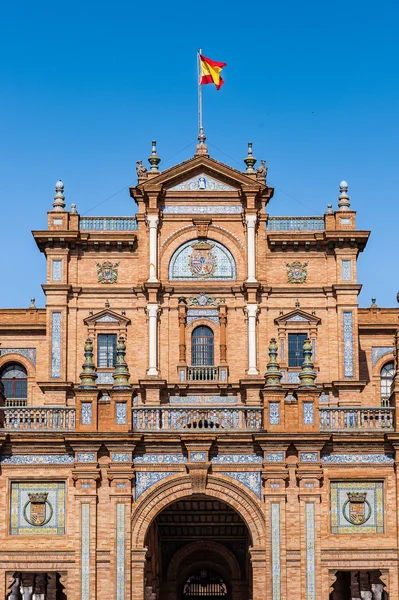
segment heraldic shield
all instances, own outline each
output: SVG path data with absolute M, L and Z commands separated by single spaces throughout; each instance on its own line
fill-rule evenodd
M 27 522 L 34 526 L 43 526 L 49 522 L 53 513 L 53 508 L 47 499 L 48 495 L 47 493 L 28 493 L 29 500 L 24 507 L 24 516 Z
M 343 507 L 343 512 L 345 519 L 354 525 L 362 525 L 370 518 L 371 514 L 371 508 L 370 503 L 366 500 L 367 493 L 362 492 L 356 493 L 352 493 L 348 492 L 348 499 L 345 503 Z
M 216 256 L 212 249 L 214 245 L 205 241 L 201 241 L 192 245 L 193 251 L 189 257 L 189 266 L 193 276 L 204 279 L 210 277 L 215 272 L 217 265 L 217 261 Z
M 300 261 L 296 261 L 292 263 L 286 263 L 287 270 L 287 274 L 288 282 L 293 283 L 302 283 L 306 281 L 307 275 L 307 268 L 308 262 L 301 263 Z

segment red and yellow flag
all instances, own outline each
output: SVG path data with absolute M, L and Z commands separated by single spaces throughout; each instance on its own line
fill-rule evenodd
M 227 64 L 223 62 L 217 62 L 211 59 L 207 58 L 200 54 L 201 76 L 200 84 L 214 83 L 218 91 L 224 82 L 220 74 L 223 67 L 227 66 Z

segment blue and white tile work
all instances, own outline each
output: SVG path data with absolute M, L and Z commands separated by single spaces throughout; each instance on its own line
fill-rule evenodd
M 317 463 L 319 459 L 318 457 L 318 453 L 316 452 L 300 452 L 299 455 L 300 462 L 314 463 L 316 462 Z
M 73 464 L 75 460 L 74 455 L 65 454 L 63 455 L 8 455 L 4 454 L 0 456 L 0 463 L 3 465 L 62 465 L 64 464 L 67 465 Z
M 82 402 L 81 405 L 81 421 L 82 425 L 91 425 L 92 423 L 92 403 L 90 402 Z
M 77 453 L 76 460 L 77 458 L 77 462 L 84 463 L 92 463 L 96 462 L 96 458 L 95 453 Z
M 129 453 L 111 453 L 111 459 L 113 463 L 118 463 L 116 462 L 123 463 L 130 463 L 131 461 L 131 454 Z
M 66 486 L 65 482 L 11 482 L 10 530 L 11 535 L 63 535 L 66 531 Z M 40 494 L 47 494 L 45 505 L 44 514 L 45 519 L 42 525 L 34 525 L 33 514 L 31 520 L 31 514 L 32 504 L 28 495 L 33 493 Z
M 380 481 L 355 482 L 345 481 L 331 482 L 331 533 L 336 534 L 379 534 L 384 532 L 384 484 Z M 365 521 L 360 524 L 354 524 L 350 519 L 350 499 L 348 495 L 355 492 L 365 494 L 364 511 Z
M 62 280 L 62 260 L 57 259 L 53 259 L 55 260 L 52 260 L 52 281 L 55 282 L 61 282 Z
M 81 600 L 90 600 L 90 503 L 82 503 L 81 506 L 81 596 Z
M 353 317 L 352 312 L 343 312 L 343 330 L 344 352 L 344 378 L 350 378 L 354 377 L 354 362 L 353 339 Z
M 207 453 L 205 452 L 191 452 L 190 455 L 190 461 L 193 462 L 205 462 L 207 459 Z
M 169 188 L 170 191 L 235 191 L 235 188 L 204 173 L 200 173 L 200 174 L 174 186 Z
M 196 206 L 190 205 L 182 206 L 178 206 L 163 206 L 162 210 L 164 214 L 232 214 L 241 214 L 243 210 L 242 206 L 234 205 L 230 206 L 226 205 L 225 206 L 221 205 L 217 206 L 213 205 L 202 205 Z
M 125 519 L 126 521 L 125 512 L 125 504 L 121 503 L 117 503 L 116 506 L 116 600 L 125 600 L 126 562 L 126 551 L 125 528 Z
M 266 462 L 284 462 L 284 451 L 267 451 L 266 454 Z
M 272 574 L 272 600 L 281 600 L 281 569 L 280 546 L 280 503 L 271 503 L 271 552 Z
M 221 474 L 226 475 L 236 480 L 244 485 L 254 493 L 261 499 L 261 472 L 232 472 L 221 472 Z
M 251 463 L 259 464 L 263 464 L 263 458 L 261 455 L 253 454 L 219 454 L 212 458 L 210 462 L 217 464 L 253 464 Z
M 127 423 L 127 406 L 125 402 L 117 402 L 116 405 L 116 424 L 119 425 L 123 425 Z
M 189 280 L 197 280 L 206 279 L 207 281 L 214 280 L 236 280 L 236 266 L 234 258 L 230 251 L 226 247 L 214 240 L 206 240 L 206 243 L 210 246 L 209 250 L 204 251 L 202 257 L 198 254 L 202 251 L 193 249 L 200 241 L 194 239 L 185 243 L 176 250 L 171 259 L 169 267 L 169 279 L 182 281 Z M 194 252 L 200 262 L 207 266 L 205 272 L 209 272 L 206 276 L 197 274 L 192 263 L 192 256 Z
M 277 425 L 280 424 L 280 403 L 278 402 L 269 402 L 269 424 L 273 425 Z
M 346 259 L 341 261 L 341 275 L 342 281 L 352 281 L 352 277 L 351 260 L 346 260 Z
M 304 402 L 303 405 L 304 412 L 303 415 L 303 421 L 305 425 L 313 425 L 314 423 L 314 403 L 312 402 Z
M 182 454 L 135 454 L 133 457 L 134 462 L 137 464 L 179 464 L 187 462 L 187 457 Z
M 26 358 L 31 361 L 34 366 L 36 366 L 36 349 L 34 348 L 0 348 L 0 356 L 2 356 L 10 354 L 18 354 L 25 357 Z
M 52 363 L 51 374 L 52 378 L 61 378 L 61 312 L 53 312 L 51 318 L 51 325 Z
M 198 395 L 176 396 L 170 395 L 169 400 L 170 404 L 208 404 L 208 403 L 217 405 L 220 404 L 237 404 L 238 400 L 237 396 L 231 396 L 209 395 Z
M 306 534 L 306 600 L 316 600 L 316 566 L 315 543 L 315 504 L 311 502 L 305 504 Z
M 219 313 L 217 309 L 208 308 L 210 309 L 195 308 L 195 309 L 190 308 L 187 310 L 186 321 L 188 325 L 193 322 L 202 318 L 209 320 L 215 323 L 215 324 L 219 324 Z
M 395 461 L 393 454 L 388 453 L 386 454 L 341 454 L 323 455 L 321 458 L 321 462 L 324 464 L 375 464 L 379 465 L 384 464 L 388 464 L 392 465 Z
M 136 472 L 135 493 L 135 498 L 136 500 L 148 489 L 163 479 L 176 473 L 163 471 L 164 472 Z
M 384 355 L 393 353 L 394 349 L 393 346 L 373 346 L 372 349 L 372 365 L 373 367 L 380 357 L 384 356 Z

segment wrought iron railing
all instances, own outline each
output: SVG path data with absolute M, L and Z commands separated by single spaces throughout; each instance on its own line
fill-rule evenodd
M 132 231 L 137 230 L 138 226 L 135 217 L 80 217 L 80 231 Z
M 395 408 L 371 407 L 369 408 L 323 408 L 319 409 L 319 413 L 320 429 L 330 431 L 341 431 L 354 430 L 363 431 L 386 430 L 393 431 L 394 429 Z
M 184 406 L 174 407 L 165 406 L 161 407 L 133 407 L 133 429 L 141 431 L 152 430 L 179 430 L 188 431 L 193 430 L 197 431 L 238 430 L 262 430 L 262 408 L 257 408 L 216 406 L 212 407 L 203 407 Z
M 325 229 L 324 217 L 288 217 L 272 216 L 268 218 L 267 227 L 268 231 L 282 232 L 287 231 L 320 231 Z
M 9 430 L 62 430 L 69 431 L 75 429 L 75 408 L 63 407 L 0 407 L 0 427 Z
M 187 369 L 187 381 L 219 381 L 219 368 L 212 366 L 188 366 Z

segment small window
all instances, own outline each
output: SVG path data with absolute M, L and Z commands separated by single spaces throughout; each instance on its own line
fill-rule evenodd
M 394 366 L 393 362 L 389 362 L 382 367 L 380 374 L 380 385 L 381 399 L 382 403 L 387 402 L 391 394 L 391 386 L 393 381 L 394 375 Z
M 6 399 L 27 399 L 27 373 L 24 367 L 16 362 L 8 365 L 1 373 L 1 378 L 4 388 L 4 392 Z
M 203 326 L 195 328 L 192 334 L 192 366 L 213 366 L 214 362 L 214 335 L 211 328 Z
M 116 334 L 99 334 L 98 337 L 98 367 L 114 367 L 116 362 L 116 350 L 117 338 Z
M 304 358 L 303 347 L 304 343 L 307 338 L 307 334 L 303 333 L 298 334 L 288 334 L 288 367 L 299 367 L 302 365 Z

